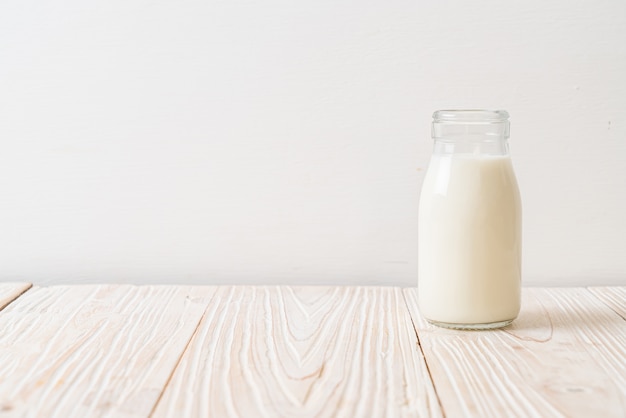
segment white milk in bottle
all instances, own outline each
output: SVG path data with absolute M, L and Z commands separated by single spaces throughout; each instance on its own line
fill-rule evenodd
M 434 150 L 420 194 L 418 233 L 418 293 L 420 312 L 430 323 L 451 328 L 478 329 L 496 328 L 509 324 L 518 314 L 520 307 L 521 285 L 521 203 L 517 183 L 509 153 L 507 140 L 509 132 L 508 112 L 503 111 L 469 110 L 435 111 L 433 125 Z

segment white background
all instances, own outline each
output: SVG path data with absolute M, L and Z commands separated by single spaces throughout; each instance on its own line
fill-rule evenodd
M 0 280 L 26 280 L 41 284 L 75 282 L 388 284 L 414 286 L 417 279 L 417 207 L 420 187 L 431 151 L 430 116 L 438 108 L 504 108 L 512 114 L 511 147 L 523 198 L 524 218 L 524 281 L 529 285 L 626 284 L 626 1 L 344 1 L 132 0 L 86 1 L 2 0 L 0 10 Z

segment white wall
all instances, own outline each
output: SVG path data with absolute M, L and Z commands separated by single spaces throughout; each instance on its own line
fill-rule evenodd
M 524 276 L 527 284 L 626 284 L 626 1 L 356 1 L 118 0 L 100 1 L 3 0 L 0 9 L 0 280 L 28 280 L 43 284 L 63 282 L 324 283 L 416 284 L 416 218 L 419 189 L 431 151 L 430 116 L 438 108 L 482 107 L 507 109 L 512 115 L 511 147 L 525 206 Z

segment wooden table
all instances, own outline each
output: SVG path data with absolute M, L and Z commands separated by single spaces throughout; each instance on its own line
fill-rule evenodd
M 513 417 L 626 417 L 626 287 L 598 288 L 524 288 L 522 314 L 512 325 L 499 331 L 452 331 L 429 326 L 418 313 L 415 290 L 386 287 L 221 287 L 94 285 L 38 287 L 22 283 L 0 283 L 0 408 L 0 416 L 112 417 L 418 417 L 438 416 Z

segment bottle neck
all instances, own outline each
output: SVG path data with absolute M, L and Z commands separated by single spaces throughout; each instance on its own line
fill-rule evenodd
M 481 156 L 504 156 L 509 155 L 508 141 L 510 126 L 508 119 L 508 112 L 501 110 L 440 110 L 433 114 L 432 135 L 435 142 L 434 147 L 434 154 L 457 154 Z

